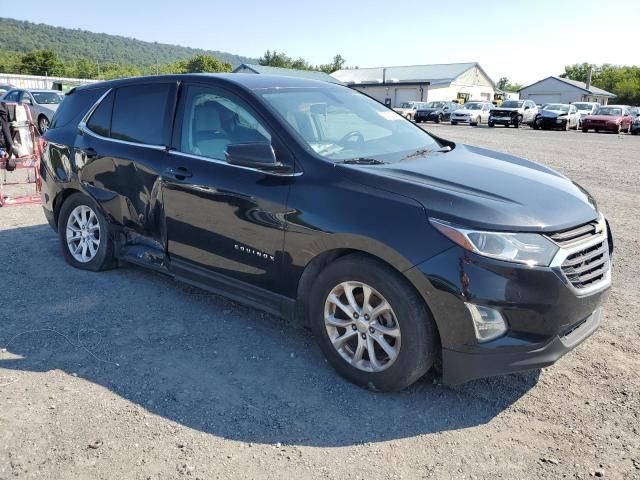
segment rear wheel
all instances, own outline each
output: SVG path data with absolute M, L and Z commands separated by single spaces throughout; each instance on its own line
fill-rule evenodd
M 438 337 L 435 323 L 421 298 L 400 274 L 387 265 L 363 255 L 354 254 L 340 258 L 325 268 L 318 277 L 312 289 L 309 312 L 314 332 L 327 359 L 338 372 L 353 383 L 373 390 L 395 391 L 405 388 L 423 376 L 432 365 L 436 358 Z
M 64 257 L 69 264 L 80 269 L 95 271 L 105 270 L 114 267 L 115 263 L 113 243 L 110 235 L 108 223 L 100 211 L 95 201 L 91 198 L 81 193 L 75 193 L 66 199 L 61 208 L 58 221 L 58 234 Z

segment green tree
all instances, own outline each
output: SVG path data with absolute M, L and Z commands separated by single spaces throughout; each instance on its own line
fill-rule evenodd
M 513 84 L 510 83 L 507 77 L 501 77 L 498 81 L 496 85 L 496 87 L 500 90 L 508 92 L 515 92 L 519 91 L 522 87 L 522 85 L 517 83 Z
M 345 65 L 346 61 L 339 53 L 333 57 L 332 63 L 319 65 L 317 69 L 324 72 L 329 74 L 339 70 L 343 69 L 344 65 Z
M 278 53 L 277 51 L 273 51 L 267 50 L 263 56 L 258 61 L 259 65 L 286 68 L 292 68 L 293 60 L 288 56 L 282 53 Z
M 586 82 L 588 76 L 588 72 L 590 64 L 585 62 L 578 64 L 578 63 L 566 66 L 565 67 L 565 72 L 560 75 L 561 78 L 567 78 L 573 80 L 579 81 Z
M 37 50 L 23 55 L 21 59 L 20 69 L 20 73 L 35 75 L 46 75 L 50 76 L 63 75 L 65 72 L 64 64 L 60 61 L 56 53 L 51 50 Z
M 218 59 L 211 55 L 204 54 L 202 55 L 197 55 L 185 61 L 183 65 L 185 73 L 195 73 L 218 72 L 231 72 L 232 68 L 230 64 L 219 61 Z

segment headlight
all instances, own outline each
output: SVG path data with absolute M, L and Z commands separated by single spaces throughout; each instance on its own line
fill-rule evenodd
M 554 257 L 559 247 L 542 235 L 534 233 L 513 233 L 471 230 L 439 220 L 430 219 L 431 224 L 439 231 L 455 243 L 468 250 L 487 257 L 524 264 L 531 266 L 539 265 L 548 266 Z

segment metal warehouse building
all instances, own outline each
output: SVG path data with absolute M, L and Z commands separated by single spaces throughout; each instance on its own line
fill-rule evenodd
M 616 96 L 612 93 L 608 92 L 599 88 L 591 86 L 579 81 L 570 80 L 565 78 L 551 76 L 523 88 L 519 91 L 521 99 L 529 99 L 539 104 L 552 103 L 593 102 L 597 102 L 604 105 L 608 103 L 609 99 Z
M 496 88 L 495 84 L 477 62 L 463 63 L 386 67 L 347 69 L 336 71 L 331 75 L 342 82 L 388 105 L 395 107 L 407 101 L 425 101 L 442 100 L 449 101 L 457 99 L 468 100 L 483 100 L 492 101 Z
M 296 77 L 339 84 L 343 83 L 328 74 L 320 71 L 310 70 L 301 70 L 285 68 L 266 66 L 251 64 L 242 64 L 232 71 L 232 73 L 266 74 L 271 75 L 278 75 Z

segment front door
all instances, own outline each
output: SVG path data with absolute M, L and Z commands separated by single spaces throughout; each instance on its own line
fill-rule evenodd
M 228 164 L 225 160 L 225 151 L 228 144 L 260 142 L 274 143 L 275 139 L 264 121 L 246 102 L 224 89 L 196 83 L 183 86 L 176 115 L 173 145 L 168 156 L 163 176 L 163 197 L 169 254 L 173 273 L 181 279 L 235 296 L 240 300 L 265 304 L 277 311 L 277 299 L 272 299 L 270 293 L 281 293 L 279 275 L 287 259 L 283 252 L 286 201 L 293 176 L 273 176 L 259 170 Z M 283 155 L 282 150 L 275 147 L 276 154 Z

